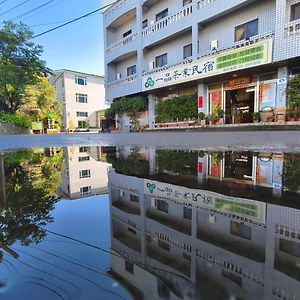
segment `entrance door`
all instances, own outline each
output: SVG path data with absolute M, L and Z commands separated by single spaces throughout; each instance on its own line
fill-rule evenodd
M 252 123 L 252 118 L 254 111 L 255 89 L 251 88 L 226 91 L 226 124 L 233 124 Z

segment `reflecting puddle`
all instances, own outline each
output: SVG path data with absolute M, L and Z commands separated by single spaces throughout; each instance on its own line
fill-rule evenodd
M 0 160 L 0 214 L 1 222 L 0 249 L 0 299 L 197 299 L 300 299 L 300 154 L 233 152 L 172 151 L 152 148 L 78 147 L 22 150 L 3 154 Z

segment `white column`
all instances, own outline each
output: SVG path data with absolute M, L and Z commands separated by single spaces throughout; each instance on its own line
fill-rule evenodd
M 208 86 L 205 84 L 202 83 L 198 85 L 198 113 L 203 112 L 206 114 L 209 112 L 209 107 L 208 90 Z
M 287 95 L 286 91 L 288 78 L 288 67 L 283 67 L 278 69 L 278 78 L 277 91 L 276 108 L 286 108 L 287 102 Z
M 148 125 L 150 129 L 153 129 L 155 124 L 155 114 L 156 98 L 153 94 L 149 94 L 148 97 Z

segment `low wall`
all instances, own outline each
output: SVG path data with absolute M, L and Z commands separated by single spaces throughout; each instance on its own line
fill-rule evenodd
M 22 134 L 30 134 L 32 129 L 28 128 L 19 127 L 13 124 L 5 123 L 1 123 L 0 121 L 0 135 L 5 135 Z

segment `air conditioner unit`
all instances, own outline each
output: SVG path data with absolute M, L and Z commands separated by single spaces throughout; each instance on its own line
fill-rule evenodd
M 210 214 L 209 217 L 209 223 L 214 224 L 215 224 L 216 220 L 216 216 L 214 214 Z
M 120 80 L 122 76 L 121 73 L 117 73 L 117 77 L 116 75 L 117 80 Z
M 212 42 L 211 40 L 210 49 L 212 50 L 216 50 L 218 47 L 218 40 L 213 40 Z
M 149 64 L 149 70 L 153 70 L 155 67 L 155 62 L 154 61 L 150 61 Z

